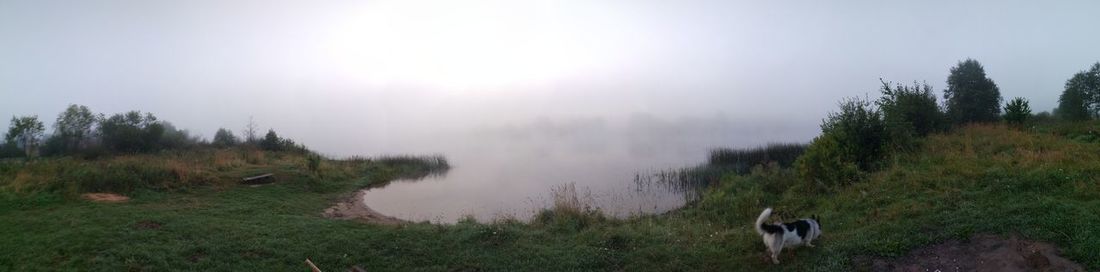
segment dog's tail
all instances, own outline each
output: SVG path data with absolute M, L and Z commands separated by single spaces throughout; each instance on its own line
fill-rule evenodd
M 765 222 L 770 216 L 772 212 L 772 208 L 766 208 L 758 217 L 754 225 L 757 232 L 761 235 L 765 234 L 765 230 L 764 228 Z

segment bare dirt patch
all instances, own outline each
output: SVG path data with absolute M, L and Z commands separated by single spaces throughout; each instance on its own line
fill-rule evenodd
M 126 202 L 131 198 L 113 193 L 85 193 L 80 196 L 85 199 L 93 202 L 108 203 L 117 203 Z
M 337 219 L 352 219 L 364 221 L 370 223 L 389 225 L 408 223 L 407 221 L 382 214 L 366 206 L 362 201 L 365 194 L 365 189 L 357 192 L 351 197 L 342 200 L 331 207 L 326 209 L 323 213 L 325 217 Z
M 881 271 L 1006 271 L 1085 271 L 1083 266 L 1058 255 L 1059 250 L 1049 243 L 1019 239 L 1014 235 L 1007 238 L 993 235 L 976 235 L 967 241 L 953 240 L 916 249 L 906 256 L 895 258 L 880 258 L 858 257 L 853 260 L 860 270 Z

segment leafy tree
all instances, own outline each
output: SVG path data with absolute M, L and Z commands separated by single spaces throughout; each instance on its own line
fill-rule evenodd
M 21 117 L 13 117 L 8 131 L 5 137 L 6 142 L 13 144 L 18 147 L 23 149 L 25 155 L 29 157 L 34 155 L 37 147 L 42 139 L 44 131 L 44 126 L 42 122 L 38 120 L 37 116 L 25 116 Z
M 273 129 L 269 129 L 269 130 L 264 137 L 259 143 L 260 147 L 265 150 L 274 151 L 279 151 L 281 148 L 281 140 Z
M 1061 118 L 1067 120 L 1088 120 L 1100 114 L 1100 62 L 1092 65 L 1088 70 L 1077 73 L 1066 82 L 1064 92 L 1060 95 L 1058 108 L 1055 111 L 1056 115 Z
M 944 96 L 946 103 L 946 111 L 949 118 L 956 124 L 961 124 L 975 122 L 987 122 L 996 121 L 1000 115 L 1000 104 L 1002 100 L 999 90 L 995 83 L 987 77 L 983 67 L 977 60 L 968 59 L 959 63 L 950 69 L 950 74 L 947 81 L 948 87 L 945 91 Z
M 1025 99 L 1020 97 L 1016 97 L 1006 104 L 1005 109 L 1005 115 L 1004 120 L 1010 123 L 1017 125 L 1021 125 L 1027 121 L 1031 114 L 1031 110 L 1028 101 Z
M 212 144 L 217 147 L 229 147 L 237 145 L 239 143 L 239 139 L 230 131 L 224 128 L 219 128 L 217 132 L 215 133 Z
M 942 131 L 946 128 L 947 124 L 945 115 L 938 105 L 936 97 L 932 92 L 932 87 L 927 84 L 919 84 L 915 82 L 911 87 L 899 84 L 892 87 L 890 83 L 882 81 L 882 86 L 880 90 L 883 96 L 877 101 L 878 105 L 889 128 L 892 139 L 897 140 L 913 136 L 922 137 L 934 132 Z
M 109 149 L 114 151 L 131 152 L 151 151 L 159 148 L 159 142 L 165 131 L 164 127 L 151 113 L 147 113 L 143 116 L 140 111 L 131 111 L 123 114 L 116 114 L 99 122 L 99 127 L 104 145 Z
M 93 126 L 98 118 L 90 111 L 88 107 L 82 105 L 70 104 L 66 110 L 59 114 L 54 125 L 55 133 L 54 137 L 58 137 L 64 151 L 71 152 L 82 148 L 93 133 Z

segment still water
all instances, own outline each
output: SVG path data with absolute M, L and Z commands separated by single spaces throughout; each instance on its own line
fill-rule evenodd
M 709 150 L 718 146 L 753 146 L 792 136 L 781 131 L 768 132 L 721 129 L 721 122 L 698 122 L 687 124 L 634 119 L 619 124 L 596 120 L 585 120 L 562 123 L 543 121 L 528 126 L 512 127 L 474 133 L 466 137 L 450 135 L 445 138 L 454 145 L 437 145 L 452 167 L 446 173 L 415 180 L 399 180 L 380 188 L 369 189 L 364 195 L 363 203 L 382 214 L 408 220 L 452 223 L 469 216 L 483 223 L 503 218 L 529 220 L 537 212 L 554 204 L 553 189 L 566 185 L 575 187 L 578 199 L 584 204 L 616 217 L 665 212 L 683 206 L 687 200 L 681 188 L 673 188 L 651 177 L 656 173 L 704 164 Z

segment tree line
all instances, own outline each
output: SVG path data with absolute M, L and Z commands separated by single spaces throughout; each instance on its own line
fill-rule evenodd
M 191 135 L 187 130 L 178 129 L 169 122 L 159 119 L 151 113 L 135 111 L 107 115 L 93 113 L 87 106 L 72 104 L 59 114 L 54 123 L 52 133 L 47 136 L 45 124 L 35 116 L 14 116 L 0 146 L 0 158 L 50 156 L 80 155 L 86 157 L 94 157 L 105 154 L 124 154 L 156 152 L 163 150 L 185 149 L 211 147 L 216 148 L 227 148 L 240 146 L 273 151 L 288 151 L 309 152 L 307 148 L 289 139 L 280 137 L 271 128 L 262 138 L 257 135 L 255 122 L 250 118 L 242 140 L 227 129 L 221 128 L 216 132 L 212 141 Z
M 1003 122 L 1011 126 L 1021 127 L 1036 119 L 1057 119 L 1069 121 L 1091 120 L 1100 117 L 1100 62 L 1074 75 L 1067 81 L 1054 114 L 1046 113 L 1033 114 L 1026 98 L 1016 97 L 1002 105 L 1003 99 L 995 82 L 987 76 L 982 65 L 977 60 L 965 59 L 950 69 L 942 105 L 932 91 L 932 87 L 926 83 L 915 82 L 911 85 L 897 84 L 881 80 L 880 92 L 882 96 L 876 100 L 855 97 L 841 100 L 838 111 L 830 113 L 821 124 L 822 134 L 815 138 L 795 163 L 798 174 L 820 188 L 860 181 L 862 174 L 881 168 L 891 153 L 909 151 L 919 144 L 919 139 L 933 133 L 945 132 L 954 128 L 973 123 L 988 123 Z

